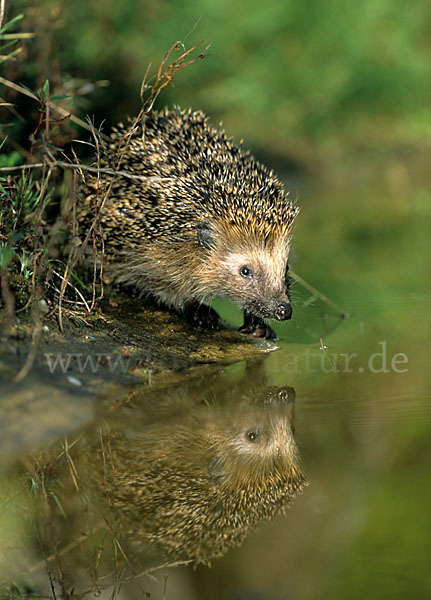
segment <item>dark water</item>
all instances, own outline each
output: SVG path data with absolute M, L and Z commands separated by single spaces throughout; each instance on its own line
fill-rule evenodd
M 14 583 L 22 589 L 49 597 L 70 593 L 136 598 L 151 592 L 151 598 L 251 600 L 429 598 L 431 556 L 429 350 L 429 296 L 422 285 L 425 241 L 421 224 L 408 245 L 409 219 L 397 238 L 400 206 L 385 215 L 393 227 L 390 235 L 379 227 L 370 201 L 368 222 L 335 226 L 326 244 L 314 246 L 314 259 L 304 258 L 301 276 L 312 270 L 311 280 L 341 306 L 351 317 L 342 321 L 333 310 L 297 285 L 293 287 L 294 319 L 278 328 L 278 348 L 256 360 L 223 367 L 203 367 L 181 383 L 148 393 L 135 389 L 125 398 L 105 398 L 94 425 L 49 450 L 25 459 L 1 477 L 1 511 L 0 574 L 2 585 Z M 312 218 L 302 232 L 298 226 L 298 262 L 314 232 Z M 186 560 L 213 565 L 165 567 L 145 575 L 152 566 Z M 224 302 L 214 303 L 228 321 L 239 320 L 239 314 Z M 303 486 L 302 472 L 309 483 Z

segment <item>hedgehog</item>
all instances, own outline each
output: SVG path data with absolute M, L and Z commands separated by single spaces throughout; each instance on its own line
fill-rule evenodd
M 206 304 L 216 297 L 228 297 L 238 304 L 245 314 L 240 332 L 270 339 L 276 338 L 266 319 L 286 320 L 292 317 L 288 275 L 292 228 L 298 209 L 275 174 L 227 136 L 222 127 L 213 128 L 202 111 L 182 110 L 178 107 L 171 110 L 155 111 L 141 121 L 115 126 L 106 147 L 102 165 L 116 171 L 115 175 L 107 176 L 101 171 L 96 182 L 87 184 L 78 212 L 79 221 L 87 228 L 98 212 L 105 248 L 104 254 L 109 271 L 117 282 L 136 288 L 140 294 L 154 297 L 161 303 L 182 313 L 190 322 L 205 329 L 217 329 L 219 318 L 217 312 Z
M 182 561 L 205 565 L 241 544 L 246 536 L 261 523 L 272 519 L 287 508 L 296 494 L 303 489 L 306 480 L 299 466 L 297 449 L 293 436 L 292 388 L 266 388 L 256 400 L 237 402 L 225 405 L 203 403 L 182 413 L 174 412 L 172 418 L 144 426 L 133 417 L 131 426 L 109 429 L 89 454 L 93 463 L 87 470 L 94 481 L 99 482 L 103 497 L 110 507 L 109 522 L 114 524 L 134 550 L 162 558 L 170 563 Z M 105 459 L 103 449 L 110 449 Z

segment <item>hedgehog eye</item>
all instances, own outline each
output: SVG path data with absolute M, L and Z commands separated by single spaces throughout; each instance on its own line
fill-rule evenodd
M 253 430 L 248 431 L 246 435 L 247 440 L 254 443 L 255 442 L 258 440 L 259 435 L 259 431 L 255 429 L 251 429 Z
M 252 278 L 254 273 L 253 272 L 252 268 L 248 266 L 242 266 L 239 271 L 242 277 L 251 279 Z

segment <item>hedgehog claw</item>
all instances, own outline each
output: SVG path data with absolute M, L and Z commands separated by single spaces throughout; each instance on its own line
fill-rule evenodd
M 193 326 L 203 331 L 217 330 L 219 322 L 219 314 L 211 307 L 197 302 L 195 303 L 191 303 L 185 304 L 182 310 L 182 313 L 188 322 Z
M 267 340 L 271 340 L 273 341 L 277 339 L 276 333 L 264 320 L 249 313 L 244 310 L 244 324 L 237 330 L 243 334 L 252 335 L 255 337 L 264 338 Z

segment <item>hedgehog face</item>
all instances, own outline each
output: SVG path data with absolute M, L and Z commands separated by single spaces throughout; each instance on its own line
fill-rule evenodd
M 297 467 L 296 459 L 297 450 L 293 435 L 293 423 L 292 406 L 273 406 L 263 409 L 250 409 L 249 405 L 245 410 L 237 411 L 235 415 L 235 420 L 225 433 L 223 445 L 219 445 L 217 453 L 210 462 L 208 473 L 212 483 L 217 483 L 238 488 L 245 484 L 262 481 L 267 482 L 276 478 L 288 480 Z
M 258 413 L 253 420 L 253 414 L 247 416 L 241 424 L 240 430 L 231 440 L 230 445 L 233 451 L 240 457 L 255 457 L 259 460 L 269 460 L 271 463 L 283 457 L 291 459 L 294 452 L 294 443 L 288 415 L 283 413 L 262 415 Z
M 288 249 L 284 241 L 269 248 L 265 247 L 250 251 L 238 250 L 233 250 L 224 256 L 222 274 L 227 295 L 237 302 L 240 307 L 260 318 L 265 318 L 281 320 L 291 319 L 292 312 L 289 293 L 289 284 L 287 276 L 288 266 Z

